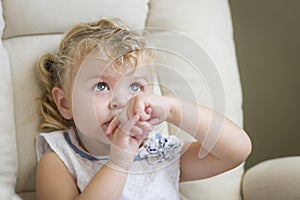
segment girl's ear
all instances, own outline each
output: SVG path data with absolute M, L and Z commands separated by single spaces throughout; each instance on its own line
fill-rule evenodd
M 52 91 L 52 95 L 56 105 L 60 113 L 64 118 L 68 120 L 72 118 L 72 109 L 64 92 L 61 88 L 55 87 L 54 87 Z

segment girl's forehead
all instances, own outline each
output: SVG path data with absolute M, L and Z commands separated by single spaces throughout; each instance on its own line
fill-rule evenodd
M 152 76 L 152 72 L 150 64 L 146 59 L 142 59 L 140 58 L 137 63 L 136 62 L 134 67 L 132 63 L 126 61 L 122 64 L 114 63 L 114 60 L 110 59 L 109 59 L 105 56 L 102 55 L 97 52 L 91 52 L 91 53 L 87 55 L 87 56 L 81 64 L 77 72 L 76 78 L 80 79 L 97 78 L 113 78 L 118 79 L 124 76 L 128 76 L 132 75 L 139 76 Z

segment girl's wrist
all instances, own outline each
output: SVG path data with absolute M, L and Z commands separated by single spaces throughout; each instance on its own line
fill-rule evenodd
M 110 168 L 119 172 L 123 172 L 127 173 L 131 165 L 131 164 L 126 163 L 126 165 L 121 165 L 114 162 L 113 160 L 109 159 L 107 163 L 105 165 Z
M 130 151 L 131 150 L 126 150 L 126 149 L 116 145 L 116 144 L 111 143 L 110 146 L 110 154 L 108 163 L 107 163 L 111 168 L 122 171 L 128 171 L 129 169 L 132 165 L 134 161 L 135 153 Z

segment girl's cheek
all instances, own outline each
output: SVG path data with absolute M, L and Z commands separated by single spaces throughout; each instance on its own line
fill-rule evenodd
M 103 98 L 95 98 L 94 105 L 94 116 L 96 116 L 98 122 L 101 127 L 101 124 L 105 122 L 104 120 L 108 120 L 109 117 L 113 116 L 112 111 L 110 109 L 110 103 L 109 99 Z
M 90 137 L 96 138 L 99 133 L 99 129 L 98 122 L 97 118 L 95 114 L 95 107 L 93 103 L 95 99 L 87 95 L 86 96 L 79 92 L 77 96 L 76 93 L 73 97 L 73 107 L 72 105 L 73 111 L 73 115 L 75 124 L 81 133 Z

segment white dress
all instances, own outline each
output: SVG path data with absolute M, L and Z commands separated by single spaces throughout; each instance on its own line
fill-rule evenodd
M 121 200 L 176 200 L 180 200 L 179 190 L 180 158 L 180 154 L 182 147 L 182 141 L 174 136 L 164 137 L 158 135 L 144 142 L 145 145 L 139 149 L 139 154 L 137 155 L 133 164 L 129 171 L 125 186 L 121 196 Z M 77 182 L 78 189 L 82 192 L 97 172 L 108 160 L 109 156 L 94 156 L 83 150 L 79 145 L 74 131 L 71 129 L 67 131 L 60 131 L 48 133 L 40 133 L 37 137 L 36 144 L 38 161 L 46 152 L 55 152 L 64 163 Z M 153 143 L 161 145 L 161 141 L 163 141 L 163 147 L 167 146 L 172 148 L 165 148 L 157 149 L 153 148 Z

